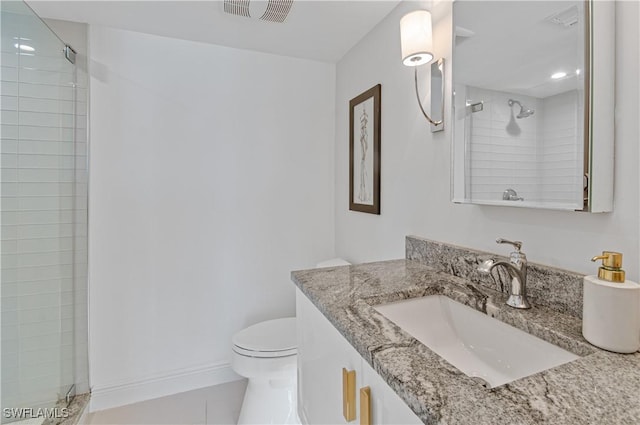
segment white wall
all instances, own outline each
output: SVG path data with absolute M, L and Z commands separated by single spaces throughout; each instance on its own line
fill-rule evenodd
M 311 267 L 318 260 L 334 255 L 333 193 L 333 134 L 335 66 L 321 63 L 99 27 L 90 27 L 91 150 L 90 157 L 90 375 L 97 409 L 214 383 L 218 379 L 229 379 L 228 366 L 233 332 L 258 321 L 295 314 L 294 289 L 289 277 L 291 269 Z
M 494 239 L 499 236 L 524 241 L 524 250 L 533 261 L 586 273 L 595 272 L 596 266 L 588 260 L 603 249 L 622 251 L 626 256 L 626 267 L 629 279 L 638 280 L 638 192 L 638 144 L 639 84 L 637 2 L 617 2 L 616 19 L 616 116 L 614 213 L 594 214 L 487 206 L 459 205 L 450 203 L 450 120 L 447 116 L 447 128 L 444 132 L 432 134 L 417 105 L 413 91 L 413 70 L 402 65 L 400 51 L 399 20 L 407 12 L 421 7 L 418 2 L 403 2 L 338 63 L 336 78 L 336 254 L 355 262 L 404 257 L 404 235 L 413 234 L 437 240 L 494 252 L 507 253 L 507 248 L 496 246 Z M 348 100 L 378 83 L 382 84 L 382 148 L 381 216 L 348 211 Z M 451 2 L 441 1 L 434 6 L 434 45 L 437 57 L 451 58 Z M 447 92 L 451 84 L 450 60 L 447 64 Z M 420 69 L 426 79 L 429 71 Z M 451 110 L 447 99 L 446 111 Z

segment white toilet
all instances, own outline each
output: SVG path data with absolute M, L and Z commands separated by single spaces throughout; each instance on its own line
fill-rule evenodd
M 297 412 L 297 363 L 296 318 L 292 317 L 266 321 L 255 324 L 235 334 L 232 339 L 233 344 L 232 367 L 236 373 L 249 379 L 238 422 L 238 424 L 300 424 Z M 316 267 L 326 267 L 350 264 L 339 258 L 318 263 Z
M 327 260 L 316 264 L 316 268 L 332 267 L 339 266 L 347 265 L 351 265 L 352 264 L 340 258 L 335 258 L 333 259 Z
M 249 379 L 238 422 L 238 424 L 299 424 L 296 408 L 296 377 L 297 361 L 296 334 L 296 321 L 294 317 L 266 321 L 255 324 L 233 335 L 233 345 L 232 368 L 238 374 Z

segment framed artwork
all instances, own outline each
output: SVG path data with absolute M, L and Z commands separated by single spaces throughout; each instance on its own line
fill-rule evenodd
M 349 210 L 375 214 L 380 214 L 380 160 L 381 144 L 380 140 L 381 116 L 381 85 L 378 84 L 350 101 L 349 126 Z

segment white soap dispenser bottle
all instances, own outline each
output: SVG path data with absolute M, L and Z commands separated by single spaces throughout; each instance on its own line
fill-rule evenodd
M 584 338 L 592 344 L 606 350 L 621 353 L 632 353 L 640 349 L 640 284 L 625 280 L 625 273 L 622 269 L 622 253 L 604 251 L 602 255 L 593 257 L 592 262 L 602 258 L 603 264 L 598 271 L 598 276 L 592 275 L 584 277 L 583 283 L 583 324 L 582 331 Z

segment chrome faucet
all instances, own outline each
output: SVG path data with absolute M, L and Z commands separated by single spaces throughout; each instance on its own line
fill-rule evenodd
M 504 267 L 511 278 L 511 286 L 508 300 L 505 302 L 509 306 L 520 309 L 527 309 L 531 308 L 531 304 L 527 301 L 526 292 L 527 262 L 526 255 L 520 251 L 523 242 L 517 241 L 511 241 L 499 238 L 495 242 L 501 244 L 512 244 L 516 250 L 510 253 L 510 261 L 497 261 L 494 259 L 489 259 L 485 261 L 478 267 L 478 271 L 482 273 L 490 273 L 495 267 L 500 266 Z
M 503 193 L 503 200 L 512 201 L 524 201 L 524 197 L 519 197 L 517 193 L 514 189 L 510 188 L 507 188 Z

